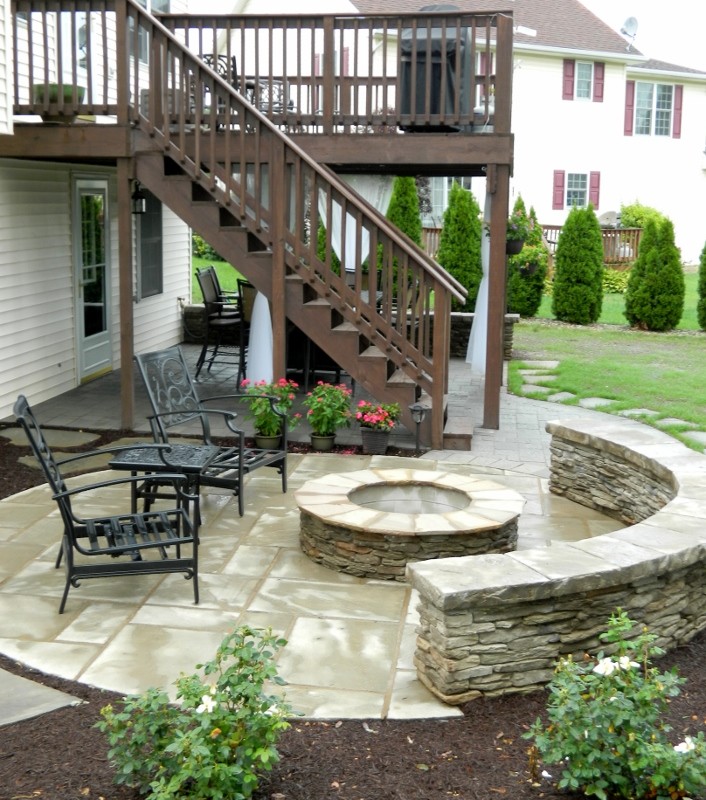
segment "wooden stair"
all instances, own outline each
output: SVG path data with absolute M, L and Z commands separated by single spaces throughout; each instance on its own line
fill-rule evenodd
M 380 347 L 366 339 L 352 322 L 343 318 L 330 300 L 320 297 L 294 272 L 286 277 L 285 304 L 287 318 L 302 331 L 376 400 L 387 403 L 399 403 L 402 411 L 401 422 L 414 434 L 415 428 L 408 406 L 418 400 L 428 406 L 430 410 L 420 429 L 420 440 L 425 443 L 430 442 L 431 399 L 427 396 L 422 397 L 418 386 L 410 376 L 396 366 Z M 183 172 L 175 162 L 157 149 L 143 153 L 136 160 L 136 178 L 153 194 L 183 220 L 266 296 L 272 298 L 272 252 L 268 243 L 266 230 L 254 231 L 239 220 L 199 183 Z

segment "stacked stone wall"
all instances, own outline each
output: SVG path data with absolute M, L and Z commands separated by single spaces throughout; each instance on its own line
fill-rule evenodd
M 462 703 L 479 696 L 532 691 L 550 681 L 557 658 L 571 653 L 577 659 L 601 649 L 599 635 L 618 606 L 657 636 L 657 643 L 666 651 L 686 642 L 706 626 L 706 458 L 661 432 L 630 420 L 608 417 L 604 423 L 586 419 L 546 425 L 552 437 L 551 489 L 568 498 L 635 523 L 621 530 L 576 542 L 557 542 L 550 546 L 496 556 L 487 555 L 408 565 L 407 575 L 420 597 L 420 624 L 415 661 L 419 679 L 447 703 Z

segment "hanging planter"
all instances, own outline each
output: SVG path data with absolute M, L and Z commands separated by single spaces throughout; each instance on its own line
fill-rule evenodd
M 506 242 L 506 255 L 516 255 L 520 253 L 524 245 L 525 241 L 524 239 L 507 239 Z

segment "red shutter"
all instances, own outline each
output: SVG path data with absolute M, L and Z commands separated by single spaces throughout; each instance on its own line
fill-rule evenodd
M 574 87 L 575 65 L 575 61 L 567 59 L 563 63 L 563 92 L 562 99 L 567 100 L 574 100 Z
M 633 135 L 634 112 L 635 96 L 635 81 L 630 80 L 626 82 L 625 108 L 624 121 L 624 135 L 629 136 Z
M 314 76 L 321 76 L 321 55 L 317 53 L 314 56 Z
M 603 102 L 604 94 L 604 87 L 605 65 L 603 62 L 595 62 L 593 72 L 593 102 Z
M 598 210 L 599 206 L 600 190 L 600 172 L 590 172 L 589 179 L 589 201 L 595 210 Z
M 672 134 L 673 138 L 681 138 L 682 109 L 683 103 L 683 85 L 676 85 L 674 88 L 673 124 Z
M 554 171 L 553 176 L 553 195 L 552 208 L 556 210 L 560 210 L 564 208 L 565 171 Z

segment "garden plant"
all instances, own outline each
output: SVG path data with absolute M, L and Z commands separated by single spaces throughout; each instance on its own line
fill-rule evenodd
M 653 331 L 664 331 L 673 329 L 678 324 L 683 312 L 685 292 L 684 276 L 679 253 L 674 241 L 674 231 L 672 221 L 666 220 L 659 225 L 650 219 L 647 223 L 642 236 L 637 259 L 631 271 L 625 298 L 625 315 L 631 325 Z
M 650 660 L 663 652 L 655 643 L 656 637 L 644 627 L 634 635 L 637 624 L 618 608 L 610 618 L 607 629 L 600 637 L 607 647 L 595 656 L 577 661 L 570 657 L 560 659 L 550 685 L 546 724 L 539 717 L 525 737 L 535 740 L 530 754 L 535 779 L 540 780 L 539 767 L 545 765 L 544 776 L 555 780 L 559 788 L 604 800 L 672 800 L 700 796 L 706 786 L 706 741 L 701 731 L 695 736 L 668 737 L 671 727 L 661 720 L 672 697 L 678 696 L 682 682 L 675 671 L 660 672 Z
M 602 302 L 603 250 L 601 229 L 592 207 L 580 208 L 574 206 L 571 210 L 561 232 L 555 255 L 552 303 L 552 310 L 557 319 L 566 322 L 585 325 L 596 322 L 600 316 Z
M 241 391 L 247 396 L 248 418 L 252 420 L 257 434 L 266 437 L 279 436 L 282 432 L 283 415 L 287 420 L 288 429 L 292 429 L 300 422 L 301 414 L 291 412 L 299 385 L 294 381 L 281 378 L 272 382 L 268 382 L 263 380 L 255 382 L 246 379 L 241 382 Z
M 267 631 L 242 626 L 224 638 L 212 661 L 196 665 L 197 673 L 182 676 L 175 682 L 177 703 L 173 703 L 165 691 L 152 688 L 140 695 L 127 697 L 119 710 L 109 705 L 103 708 L 97 727 L 107 735 L 110 746 L 109 757 L 116 764 L 116 783 L 135 787 L 149 800 L 175 800 L 188 797 L 203 800 L 241 800 L 251 797 L 258 784 L 259 774 L 272 768 L 279 758 L 276 745 L 279 735 L 290 726 L 286 719 L 293 713 L 287 702 L 265 692 L 265 683 L 282 684 L 274 664 L 274 655 L 286 642 Z
M 462 310 L 473 311 L 482 277 L 481 246 L 482 225 L 480 219 L 480 208 L 472 193 L 454 182 L 449 193 L 448 205 L 443 218 L 443 224 L 437 256 L 438 262 L 465 287 L 468 293 L 465 304 L 453 298 L 452 309 L 458 311 Z
M 308 393 L 304 401 L 304 405 L 307 409 L 306 417 L 314 434 L 320 436 L 329 436 L 334 435 L 338 428 L 350 425 L 351 415 L 350 405 L 352 392 L 344 383 L 336 385 L 319 381 L 312 391 Z
M 706 330 L 706 243 L 700 255 L 697 290 L 698 292 L 697 317 L 699 326 L 702 330 Z
M 542 241 L 542 231 L 532 207 L 529 214 L 525 214 L 528 223 L 525 243 L 519 254 L 509 256 L 508 262 L 507 303 L 509 312 L 519 314 L 524 317 L 530 317 L 536 315 L 542 300 L 548 265 L 548 252 Z M 524 213 L 524 202 L 518 196 L 512 214 Z

